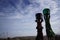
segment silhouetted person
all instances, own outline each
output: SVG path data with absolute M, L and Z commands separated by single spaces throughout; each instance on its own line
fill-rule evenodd
M 46 31 L 48 38 L 48 40 L 53 40 L 53 39 L 55 36 L 55 34 L 52 29 L 50 23 L 50 9 L 46 8 L 43 10 L 43 12 L 45 21 Z
M 36 18 L 35 22 L 37 22 L 37 28 L 36 26 L 37 31 L 37 35 L 36 40 L 43 40 L 43 35 L 42 30 L 43 28 L 41 22 L 42 24 L 43 19 L 42 18 L 42 14 L 40 13 L 38 13 L 34 16 L 36 16 Z

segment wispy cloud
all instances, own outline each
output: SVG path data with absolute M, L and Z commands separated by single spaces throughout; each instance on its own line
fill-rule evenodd
M 42 14 L 43 9 L 47 7 L 48 8 L 50 8 L 51 12 L 51 26 L 55 32 L 57 34 L 58 33 L 60 29 L 59 30 L 60 27 L 59 26 L 60 24 L 57 24 L 60 22 L 60 18 L 58 17 L 60 17 L 59 13 L 60 13 L 59 9 L 60 11 L 60 9 L 58 5 L 58 2 L 56 2 L 52 0 L 9 0 L 11 1 L 7 0 L 2 0 L 4 1 L 1 0 L 0 5 L 1 3 L 0 8 L 0 23 L 1 25 L 0 26 L 2 26 L 2 29 L 1 29 L 3 33 L 5 31 L 9 33 L 9 36 L 12 36 L 13 35 L 14 37 L 14 34 L 22 36 L 23 35 L 25 36 L 30 34 L 31 33 L 33 34 L 31 35 L 36 35 L 36 30 L 35 26 L 36 28 L 35 18 L 35 14 L 39 12 L 40 13 L 41 12 Z M 44 28 L 43 33 L 45 33 L 44 36 L 46 34 L 45 31 L 45 23 L 44 22 L 42 23 Z M 17 32 L 21 34 L 19 34 L 15 33 Z M 34 32 L 34 33 L 31 32 L 35 31 Z M 26 35 L 23 34 L 25 33 Z M 57 28 L 57 30 L 55 29 Z M 6 3 L 3 3 L 4 2 Z M 7 30 L 7 28 L 8 28 L 8 29 Z M 2 30 L 3 29 L 5 30 Z M 31 31 L 30 32 L 30 30 L 31 30 Z M 24 31 L 24 32 L 23 33 L 23 31 Z M 11 35 L 10 34 L 11 32 Z M 56 26 L 57 26 L 57 27 L 56 27 Z M 55 31 L 55 30 L 56 30 L 56 31 Z
M 5 2 L 5 4 L 3 3 L 3 1 L 1 1 L 1 7 L 0 8 L 3 10 L 1 12 L 7 16 L 8 15 L 10 18 L 14 18 L 15 17 L 15 18 L 18 18 L 17 15 L 19 16 L 19 15 L 28 15 L 29 14 L 29 15 L 35 15 L 35 13 L 37 13 L 37 12 L 42 12 L 43 9 L 47 7 L 51 9 L 51 14 L 53 14 L 56 13 L 58 9 L 57 7 L 59 6 L 57 4 L 55 1 L 49 0 L 48 2 L 47 0 L 33 0 L 31 1 L 31 0 L 27 0 L 25 1 L 25 0 L 23 0 L 21 1 L 21 0 L 12 1 L 12 0 L 9 1 L 9 0 L 7 1 L 7 0 L 4 1 Z M 9 16 L 10 14 L 12 14 L 12 16 Z M 4 4 L 4 5 L 2 6 L 2 4 Z M 6 7 L 3 6 L 5 5 Z M 2 9 L 1 7 L 3 7 Z M 18 1 L 16 2 L 16 1 Z M 3 8 L 5 8 L 3 9 Z M 15 15 L 15 14 L 17 14 Z M 27 2 L 27 3 L 26 3 Z M 8 4 L 7 4 L 8 3 Z M 51 5 L 52 4 L 52 5 Z M 19 15 L 18 14 L 19 14 Z M 15 16 L 16 16 L 16 17 Z M 21 16 L 20 16 L 21 17 Z

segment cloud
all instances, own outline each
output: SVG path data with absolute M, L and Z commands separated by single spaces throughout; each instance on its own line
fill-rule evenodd
M 35 13 L 42 12 L 44 8 L 46 8 L 47 7 L 51 9 L 51 14 L 53 14 L 57 12 L 58 8 L 57 8 L 58 5 L 57 4 L 55 1 L 49 0 L 48 2 L 47 0 L 27 0 L 25 1 L 23 0 L 21 1 L 21 0 L 16 0 L 15 2 L 14 0 L 12 1 L 12 0 L 9 1 L 9 0 L 7 1 L 7 0 L 4 1 L 6 3 L 3 6 L 5 5 L 5 6 L 7 6 L 7 9 L 5 7 L 2 8 L 2 11 L 1 11 L 2 13 L 5 14 L 5 16 L 9 17 L 9 18 L 18 18 L 19 17 L 19 15 L 21 15 L 25 17 L 25 15 L 30 15 L 31 16 L 31 15 L 35 15 Z M 20 18 L 24 18 L 20 16 Z M 12 14 L 12 16 L 10 14 Z M 3 4 L 3 3 L 0 3 Z M 7 3 L 9 3 L 7 4 Z M 18 14 L 20 14 L 18 15 Z M 2 1 L 3 2 L 3 1 Z M 16 2 L 17 1 L 17 2 Z M 27 3 L 26 3 L 27 2 Z M 51 5 L 52 4 L 52 5 Z M 2 7 L 2 6 L 1 6 Z M 4 8 L 4 9 L 3 9 Z M 16 14 L 16 15 L 15 15 Z
M 0 9 L 2 9 L 0 10 L 0 22 L 2 24 L 1 26 L 2 26 L 3 29 L 5 30 L 2 30 L 3 33 L 5 31 L 7 30 L 8 33 L 9 33 L 9 36 L 12 36 L 12 35 L 15 36 L 15 35 L 19 35 L 22 36 L 22 35 L 27 34 L 24 36 L 28 35 L 32 33 L 32 35 L 36 35 L 36 23 L 35 22 L 36 19 L 35 19 L 35 14 L 39 12 L 40 13 L 41 12 L 41 14 L 44 8 L 48 7 L 48 8 L 50 8 L 51 11 L 51 25 L 55 33 L 58 33 L 59 32 L 59 26 L 60 24 L 58 24 L 60 22 L 59 20 L 60 20 L 59 17 L 60 17 L 60 15 L 59 15 L 60 11 L 59 11 L 60 9 L 59 9 L 59 6 L 57 5 L 57 2 L 54 1 L 52 0 L 26 0 L 26 1 L 25 0 L 18 0 L 18 1 L 16 0 L 15 2 L 14 0 L 10 0 L 11 2 L 8 2 L 7 0 L 5 0 L 5 4 L 2 1 L 0 4 L 4 4 L 0 6 L 1 8 Z M 44 28 L 43 33 L 45 33 L 44 36 L 46 33 L 45 33 L 45 23 L 44 22 L 42 23 Z M 16 1 L 18 2 L 16 3 Z M 7 30 L 7 28 L 9 29 Z M 16 32 L 18 32 L 18 34 Z M 34 33 L 32 33 L 33 31 Z M 28 2 L 26 3 L 26 2 Z M 4 5 L 6 5 L 4 6 Z M 56 28 L 58 28 L 56 29 Z M 23 32 L 23 31 L 25 31 Z M 4 1 L 4 0 L 3 0 Z M 5 7 L 6 6 L 6 7 Z M 58 15 L 59 15 L 59 16 Z M 57 27 L 56 27 L 57 26 Z M 5 29 L 6 29 L 6 30 Z M 31 30 L 31 31 L 30 31 Z M 56 31 L 55 30 L 56 30 Z M 58 32 L 57 31 L 58 31 Z M 10 33 L 11 33 L 11 34 Z M 19 34 L 20 33 L 20 34 Z

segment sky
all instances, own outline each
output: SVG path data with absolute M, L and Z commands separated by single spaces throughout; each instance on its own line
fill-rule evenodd
M 59 24 L 60 20 L 60 0 L 0 0 L 0 39 L 2 36 L 2 38 L 6 37 L 10 37 L 23 36 L 36 36 L 37 32 L 36 27 L 37 26 L 35 21 L 36 19 L 35 18 L 35 14 L 38 13 L 44 13 L 42 12 L 44 8 L 49 8 L 50 9 L 50 13 L 51 17 L 50 20 L 51 26 L 54 32 L 54 33 L 59 35 L 60 33 L 60 22 Z M 46 35 L 45 26 L 45 21 L 43 21 L 42 24 L 43 28 L 44 26 L 43 31 L 43 35 Z

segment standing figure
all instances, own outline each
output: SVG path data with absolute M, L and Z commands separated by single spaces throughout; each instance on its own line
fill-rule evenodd
M 45 8 L 43 11 L 45 21 L 46 31 L 48 39 L 49 40 L 55 40 L 55 34 L 52 29 L 50 23 L 50 9 L 46 8 Z
M 36 15 L 36 19 L 35 22 L 37 22 L 37 28 L 36 26 L 37 31 L 37 35 L 36 40 L 43 40 L 43 35 L 42 30 L 43 28 L 41 22 L 42 24 L 43 19 L 42 18 L 42 14 L 41 13 L 37 13 Z

